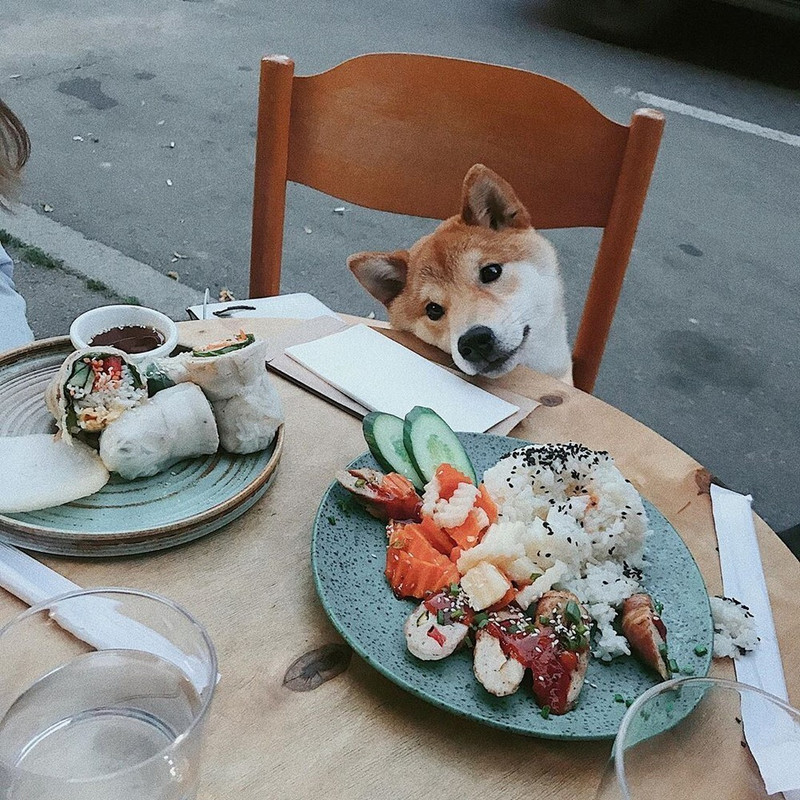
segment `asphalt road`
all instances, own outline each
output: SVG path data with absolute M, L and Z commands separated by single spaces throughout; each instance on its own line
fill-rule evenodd
M 491 0 L 295 2 L 256 0 L 122 0 L 61 2 L 42 0 L 3 8 L 0 35 L 0 94 L 28 124 L 34 144 L 23 201 L 54 219 L 165 273 L 176 269 L 182 282 L 199 289 L 227 287 L 240 297 L 246 291 L 258 59 L 265 52 L 292 55 L 301 74 L 323 70 L 348 57 L 368 51 L 404 50 L 478 59 L 539 71 L 572 85 L 610 117 L 624 122 L 641 102 L 636 93 L 684 104 L 668 114 L 665 138 L 596 393 L 680 445 L 732 488 L 753 494 L 756 510 L 778 531 L 800 521 L 800 434 L 798 344 L 800 277 L 800 230 L 797 225 L 800 163 L 800 99 L 796 42 L 800 27 L 731 8 L 713 7 L 678 24 L 650 47 L 636 50 L 597 41 L 565 28 L 545 3 Z M 404 247 L 432 228 L 431 221 L 393 217 L 349 206 L 343 216 L 331 212 L 340 202 L 301 187 L 289 188 L 283 291 L 310 291 L 334 308 L 360 313 L 379 310 L 346 271 L 345 259 L 352 251 Z M 598 237 L 594 230 L 551 231 L 564 268 L 572 327 L 576 326 Z M 750 124 L 739 130 L 709 120 L 708 111 Z M 766 138 L 754 125 L 791 135 L 787 142 Z M 55 302 L 40 289 L 28 303 Z

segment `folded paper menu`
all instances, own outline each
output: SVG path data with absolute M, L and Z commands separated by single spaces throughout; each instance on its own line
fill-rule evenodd
M 764 690 L 786 701 L 787 691 L 773 618 L 752 517 L 751 498 L 713 484 L 710 490 L 725 595 L 736 599 L 750 609 L 756 624 L 759 642 L 754 650 L 736 659 L 735 666 L 737 680 Z M 750 696 L 742 695 L 742 720 L 747 743 L 758 765 L 768 794 L 783 792 L 786 800 L 800 800 L 800 729 L 788 715 L 782 716 L 772 709 L 767 710 Z
M 364 325 L 356 325 L 334 334 L 287 348 L 286 354 L 338 390 L 369 410 L 377 410 L 403 417 L 416 405 L 433 408 L 454 430 L 484 432 L 519 411 L 519 407 L 466 381 Z

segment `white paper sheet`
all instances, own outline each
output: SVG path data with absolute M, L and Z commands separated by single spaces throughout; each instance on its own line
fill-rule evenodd
M 416 405 L 432 408 L 456 431 L 484 432 L 494 425 L 517 411 L 518 407 L 471 384 L 364 325 L 356 325 L 341 332 L 306 343 L 287 348 L 286 354 L 365 407 L 403 417 Z
M 788 702 L 785 679 L 752 516 L 751 498 L 712 484 L 711 497 L 725 595 L 734 598 L 748 607 L 753 615 L 760 641 L 754 650 L 735 660 L 737 681 L 760 688 Z M 765 715 L 760 704 L 751 697 L 742 696 L 742 717 L 746 741 L 760 769 L 768 794 L 783 792 L 786 800 L 800 800 L 800 729 L 789 716 L 783 717 L 771 712 Z

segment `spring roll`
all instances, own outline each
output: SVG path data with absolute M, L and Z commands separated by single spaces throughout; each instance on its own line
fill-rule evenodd
M 107 468 L 128 479 L 151 476 L 171 466 L 181 459 L 215 453 L 219 445 L 219 436 L 211 405 L 199 387 L 191 383 L 185 383 L 163 390 L 145 403 L 125 413 L 107 427 L 100 437 L 100 457 Z
M 146 369 L 151 388 L 156 390 L 165 385 L 178 385 L 187 381 L 197 384 L 211 402 L 218 427 L 222 447 L 230 453 L 245 454 L 264 449 L 271 443 L 279 426 L 283 421 L 283 412 L 279 396 L 266 369 L 267 342 L 256 341 L 253 335 L 241 332 L 232 338 L 171 358 L 161 359 Z
M 267 372 L 263 370 L 259 378 L 246 386 L 237 394 L 230 398 L 212 402 L 212 408 L 218 427 L 221 446 L 230 453 L 245 454 L 262 450 L 269 446 L 283 420 L 282 406 L 276 390 Z
M 232 398 L 247 386 L 256 383 L 265 371 L 267 344 L 263 341 L 256 341 L 253 335 L 241 332 L 232 338 L 172 357 L 157 360 L 147 370 L 148 379 L 156 385 L 172 385 L 188 382 L 197 383 L 211 402 Z
M 50 413 L 54 416 L 62 438 L 71 445 L 73 436 L 83 433 L 99 433 L 128 410 L 135 408 L 147 400 L 147 390 L 145 382 L 137 368 L 123 351 L 109 347 L 79 350 L 67 357 L 46 392 L 45 400 Z

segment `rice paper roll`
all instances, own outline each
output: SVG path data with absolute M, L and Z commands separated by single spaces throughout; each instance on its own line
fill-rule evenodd
M 199 385 L 211 402 L 229 399 L 241 392 L 247 386 L 257 383 L 264 373 L 268 346 L 264 340 L 256 341 L 253 335 L 242 332 L 233 337 L 174 357 L 161 359 L 153 363 L 147 370 L 148 378 L 155 387 L 191 382 Z
M 123 351 L 109 346 L 79 350 L 67 357 L 45 393 L 46 406 L 55 419 L 62 439 L 71 444 L 73 436 L 85 433 L 90 434 L 100 433 L 124 413 L 144 403 L 148 396 L 146 384 L 140 372 Z
M 219 445 L 219 436 L 211 405 L 199 387 L 190 383 L 184 383 L 161 391 L 145 403 L 127 412 L 107 427 L 100 438 L 100 457 L 107 468 L 126 479 L 153 476 L 182 459 L 215 453 Z
M 266 370 L 262 366 L 262 371 L 260 377 L 231 398 L 214 401 L 212 405 L 219 432 L 221 446 L 230 453 L 245 454 L 255 452 L 267 448 L 274 438 L 278 428 L 283 421 L 283 412 L 279 396 Z

